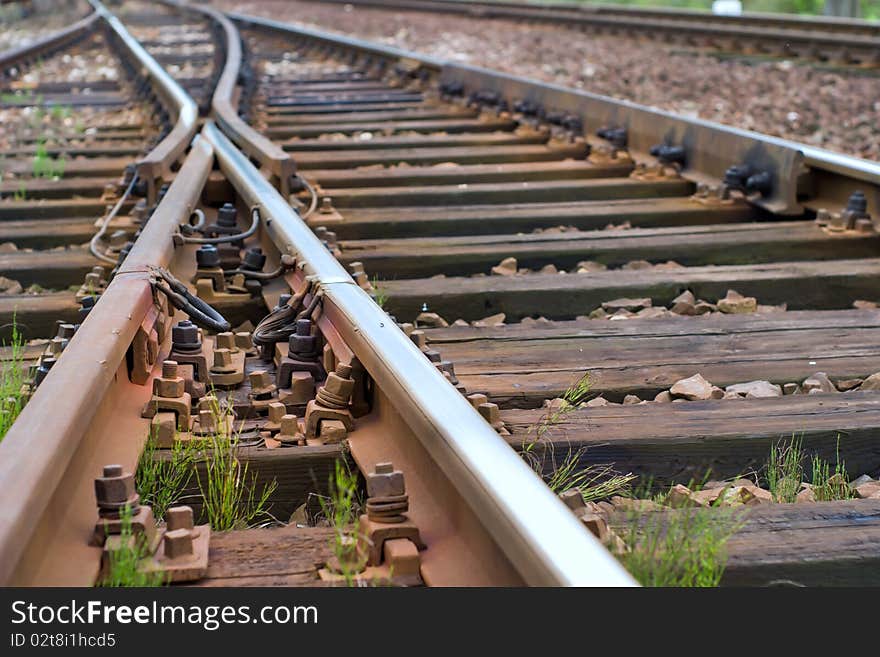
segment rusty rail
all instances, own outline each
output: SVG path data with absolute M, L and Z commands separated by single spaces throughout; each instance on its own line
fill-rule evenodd
M 129 382 L 126 354 L 147 313 L 155 306 L 146 266 L 167 264 L 173 251 L 172 235 L 194 207 L 213 163 L 212 151 L 206 140 L 198 140 L 164 199 L 151 218 L 119 272 L 70 342 L 65 354 L 34 395 L 0 445 L 0 550 L 0 583 L 91 585 L 99 562 L 82 536 L 93 521 L 91 475 L 110 459 L 134 469 L 142 444 L 119 442 L 121 418 L 114 413 L 123 400 L 150 394 L 149 388 Z M 129 52 L 149 74 L 156 92 L 173 102 L 178 121 L 174 129 L 141 164 L 147 172 L 170 172 L 170 167 L 188 147 L 195 129 L 196 105 L 97 0 L 92 0 L 97 16 L 108 23 L 125 44 Z M 65 566 L 66 561 L 83 555 L 85 567 L 74 569 Z M 49 554 L 47 544 L 63 551 Z
M 117 39 L 125 55 L 135 62 L 145 75 L 149 77 L 152 87 L 168 109 L 175 125 L 166 137 L 147 155 L 138 162 L 138 173 L 148 184 L 148 202 L 155 203 L 159 183 L 171 177 L 173 167 L 180 159 L 197 131 L 198 109 L 196 104 L 172 77 L 155 61 L 112 13 L 107 10 L 99 0 L 89 0 L 94 7 L 98 16 L 103 19 Z

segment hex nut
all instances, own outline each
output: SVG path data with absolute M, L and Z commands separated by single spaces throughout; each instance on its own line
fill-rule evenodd
M 393 469 L 393 465 L 389 463 L 382 463 L 376 465 L 375 471 L 367 475 L 366 481 L 368 497 L 387 497 L 403 495 L 406 493 L 404 476 L 401 471 Z

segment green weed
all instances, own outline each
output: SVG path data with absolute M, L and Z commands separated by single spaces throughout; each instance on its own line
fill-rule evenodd
M 152 507 L 156 520 L 163 519 L 168 509 L 182 502 L 186 489 L 192 479 L 198 452 L 193 442 L 174 440 L 171 450 L 160 450 L 155 445 L 154 436 L 150 435 L 139 460 L 135 476 L 136 487 L 143 503 Z
M 804 472 L 803 468 L 804 454 L 802 447 L 802 440 L 793 436 L 789 442 L 779 442 L 771 446 L 770 455 L 766 467 L 766 477 L 769 489 L 775 501 L 781 503 L 794 503 L 803 481 Z
M 148 557 L 147 548 L 139 537 L 132 532 L 132 512 L 131 507 L 126 506 L 120 514 L 121 524 L 121 531 L 118 537 L 119 541 L 118 549 L 108 551 L 109 564 L 107 574 L 97 585 L 103 587 L 157 587 L 165 583 L 165 576 L 160 571 L 144 572 L 140 567 L 144 559 Z
M 374 292 L 374 300 L 379 307 L 384 309 L 388 299 L 387 289 L 382 286 L 378 277 L 374 277 L 371 282 Z
M 203 513 L 213 530 L 220 531 L 247 528 L 259 520 L 272 518 L 267 511 L 270 496 L 277 487 L 277 480 L 267 484 L 258 494 L 256 490 L 256 474 L 249 473 L 248 462 L 242 463 L 237 456 L 240 432 L 226 429 L 233 415 L 229 409 L 222 410 L 217 403 L 212 411 L 217 429 L 207 437 L 207 453 L 204 460 L 204 474 L 197 469 L 197 483 L 203 499 Z
M 4 438 L 25 405 L 25 397 L 23 390 L 25 382 L 24 359 L 24 340 L 13 318 L 12 335 L 9 345 L 2 345 L 9 348 L 8 355 L 0 364 L 0 442 Z
M 319 497 L 323 515 L 333 529 L 332 551 L 341 574 L 347 586 L 357 586 L 357 575 L 362 572 L 366 564 L 366 558 L 358 553 L 357 547 L 358 541 L 357 528 L 358 516 L 362 505 L 357 484 L 357 475 L 351 472 L 343 460 L 339 459 L 335 464 L 335 469 L 330 479 L 328 491 L 329 495 Z
M 37 145 L 32 168 L 33 177 L 38 178 L 57 179 L 63 176 L 65 168 L 65 160 L 63 157 L 53 158 L 49 156 L 45 145 L 45 141 L 39 141 Z
M 662 512 L 639 513 L 634 511 L 628 513 L 625 530 L 619 534 L 628 548 L 617 555 L 624 567 L 644 586 L 659 587 L 715 587 L 720 583 L 727 561 L 726 543 L 739 530 L 744 522 L 741 512 L 733 508 L 714 508 L 709 510 L 703 509 L 679 509 Z
M 850 499 L 855 496 L 849 485 L 849 479 L 844 462 L 840 460 L 839 447 L 840 438 L 838 434 L 835 464 L 833 472 L 828 462 L 815 455 L 811 458 L 812 472 L 812 490 L 816 501 L 829 501 Z

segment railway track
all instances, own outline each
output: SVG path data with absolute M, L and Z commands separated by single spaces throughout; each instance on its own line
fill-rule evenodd
M 737 497 L 744 516 L 729 543 L 725 584 L 864 583 L 879 559 L 880 499 L 869 499 L 878 471 L 875 324 L 880 171 L 876 164 L 506 75 L 429 59 L 382 46 L 198 6 L 129 4 L 118 11 L 145 48 L 100 6 L 97 15 L 150 73 L 151 88 L 178 123 L 133 169 L 152 183 L 142 190 L 150 217 L 96 302 L 0 444 L 0 563 L 3 582 L 90 585 L 111 567 L 120 531 L 119 507 L 137 490 L 154 507 L 135 506 L 134 533 L 152 538 L 143 568 L 204 585 L 314 585 L 318 583 L 625 585 L 633 581 L 602 543 L 626 563 L 629 524 L 657 516 L 673 523 L 679 504 L 619 497 L 588 504 L 580 494 L 544 485 L 558 473 L 560 454 L 575 469 L 612 467 L 666 492 L 710 518 L 721 517 L 730 500 L 710 506 L 704 493 Z M 801 435 L 805 451 L 865 477 L 834 501 L 768 503 L 763 465 L 772 448 L 791 435 Z M 352 463 L 366 482 L 365 511 L 355 525 L 304 526 L 318 499 L 339 496 L 340 478 L 326 485 L 340 459 Z M 238 528 L 255 518 L 247 498 L 232 505 L 239 521 L 223 524 L 210 504 L 211 472 L 224 463 L 267 499 L 260 527 Z M 213 527 L 194 527 L 186 509 L 170 511 L 146 491 L 143 463 L 172 463 L 186 449 L 194 472 L 175 494 Z M 728 484 L 698 492 L 680 486 L 707 475 Z M 186 158 L 198 96 L 206 119 Z M 195 62 L 179 62 L 177 36 L 194 46 Z M 176 83 L 147 50 L 179 69 Z M 164 167 L 145 167 L 165 150 Z M 167 23 L 196 27 L 165 32 Z
M 830 63 L 836 65 L 875 68 L 880 62 L 877 55 L 880 42 L 880 26 L 875 22 L 827 17 L 813 17 L 776 14 L 747 13 L 741 16 L 714 15 L 704 11 L 610 5 L 577 5 L 512 2 L 462 2 L 458 0 L 369 0 L 350 3 L 340 0 L 317 0 L 323 2 L 389 9 L 432 12 L 466 16 L 476 19 L 506 19 L 532 23 L 554 24 L 585 32 L 627 37 L 655 39 L 685 47 L 698 47 L 723 53 L 762 57 L 783 57 Z

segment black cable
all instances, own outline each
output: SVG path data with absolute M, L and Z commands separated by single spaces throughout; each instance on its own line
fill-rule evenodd
M 230 331 L 231 325 L 219 312 L 204 301 L 189 292 L 186 286 L 178 280 L 165 269 L 154 266 L 151 271 L 168 285 L 163 285 L 158 279 L 153 281 L 154 287 L 163 293 L 174 307 L 188 314 L 191 320 L 199 326 L 205 329 L 221 333 Z
M 220 244 L 241 241 L 253 235 L 256 231 L 259 225 L 260 219 L 259 208 L 255 206 L 252 210 L 252 224 L 245 232 L 231 235 L 225 235 L 214 238 L 200 238 L 188 237 L 181 232 L 175 235 L 175 241 L 179 243 L 192 244 Z

